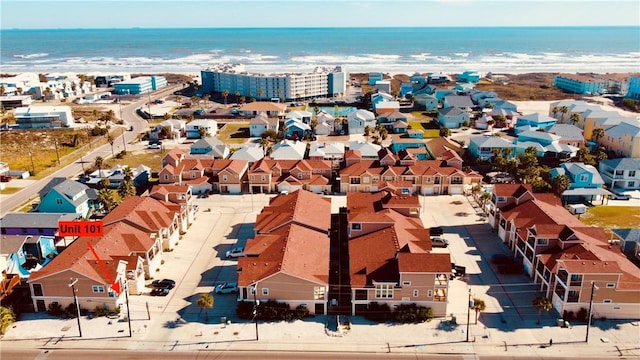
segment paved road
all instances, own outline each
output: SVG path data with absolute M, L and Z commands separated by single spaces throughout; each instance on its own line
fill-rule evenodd
M 0 216 L 4 216 L 7 213 L 13 211 L 34 196 L 54 177 L 63 177 L 68 178 L 80 173 L 84 167 L 80 160 L 58 170 L 52 174 L 42 179 L 32 183 L 18 192 L 9 197 L 3 198 L 0 208 Z M 135 110 L 144 104 L 149 101 L 149 97 L 144 97 L 133 103 L 122 106 L 122 117 L 125 122 L 133 126 L 133 131 L 126 131 L 114 140 L 114 152 L 118 152 L 133 140 L 141 133 L 146 132 L 148 128 L 148 124 L 146 120 L 142 119 L 136 114 Z M 96 157 L 100 156 L 104 158 L 108 158 L 112 156 L 110 144 L 106 144 L 93 149 L 89 153 L 82 155 L 82 161 L 86 164 L 92 164 Z M 154 93 L 150 96 L 151 101 L 165 96 L 169 93 L 181 88 L 183 85 L 177 85 Z

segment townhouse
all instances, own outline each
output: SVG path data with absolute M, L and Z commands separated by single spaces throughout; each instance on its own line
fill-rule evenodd
M 638 318 L 640 313 L 640 275 L 636 266 L 623 255 L 619 247 L 609 243 L 609 237 L 602 228 L 587 226 L 567 211 L 556 197 L 550 194 L 533 194 L 530 186 L 517 184 L 497 184 L 493 191 L 489 214 L 490 224 L 496 230 L 501 240 L 505 242 L 514 253 L 514 259 L 523 265 L 525 271 L 535 283 L 540 285 L 540 290 L 552 301 L 553 307 L 560 313 L 575 312 L 589 307 L 591 292 L 595 290 L 593 308 L 593 312 L 597 317 L 618 318 Z
M 149 270 L 158 268 L 161 262 L 162 248 L 159 239 L 127 223 L 122 222 L 105 226 L 104 237 L 80 237 L 48 264 L 37 271 L 32 272 L 28 281 L 34 308 L 36 312 L 46 311 L 54 304 L 59 304 L 64 308 L 74 302 L 74 294 L 81 309 L 91 310 L 100 305 L 112 310 L 125 301 L 124 291 L 135 294 L 141 293 L 144 288 L 145 274 L 149 275 Z M 71 290 L 69 285 L 74 282 L 75 295 Z
M 620 158 L 616 159 L 608 159 L 599 162 L 599 172 L 604 182 L 609 188 L 625 190 L 633 190 L 640 189 L 640 158 Z
M 379 160 L 366 160 L 355 162 L 341 170 L 339 180 L 341 192 L 375 192 L 389 186 L 405 194 L 414 194 L 418 193 L 424 195 L 451 194 L 462 194 L 465 186 L 481 181 L 481 176 L 473 171 L 460 169 L 448 164 L 459 164 L 458 157 L 452 157 L 447 160 L 417 160 L 405 151 L 395 154 L 388 152 L 383 149 Z
M 326 193 L 331 191 L 332 167 L 331 161 L 327 160 L 314 159 L 300 160 L 276 160 L 269 158 L 264 158 L 254 164 L 248 172 L 248 180 L 251 193 L 283 192 L 282 191 L 292 192 L 298 189 L 302 189 L 317 193 Z
M 177 244 L 179 239 L 180 219 L 179 213 L 175 208 L 171 208 L 161 201 L 148 197 L 133 196 L 127 198 L 102 219 L 105 226 L 122 222 L 126 223 L 149 234 L 161 244 L 163 250 L 172 250 Z
M 371 302 L 385 303 L 391 308 L 397 305 L 410 303 L 431 308 L 435 316 L 445 316 L 447 312 L 449 277 L 451 270 L 451 261 L 449 253 L 431 253 L 431 243 L 428 229 L 425 229 L 417 216 L 420 208 L 418 197 L 398 195 L 388 192 L 372 193 L 347 193 L 347 208 L 340 213 L 346 217 L 349 235 L 349 260 L 351 303 L 351 315 L 361 315 Z M 416 209 L 407 215 L 402 214 L 407 207 Z
M 269 300 L 274 299 L 288 304 L 292 307 L 305 306 L 311 314 L 327 314 L 327 296 L 329 289 L 329 262 L 330 242 L 328 234 L 331 224 L 331 200 L 309 192 L 300 190 L 289 194 L 274 197 L 258 216 L 254 228 L 256 236 L 248 240 L 244 250 L 248 257 L 239 258 L 237 266 L 239 293 L 239 301 Z

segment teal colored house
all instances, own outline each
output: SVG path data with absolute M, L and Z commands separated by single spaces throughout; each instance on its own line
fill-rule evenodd
M 457 82 L 477 83 L 480 79 L 480 74 L 478 73 L 480 72 L 467 70 L 457 76 Z
M 531 129 L 531 128 L 548 130 L 557 123 L 557 119 L 548 116 L 543 114 L 537 113 L 530 114 L 524 115 L 518 117 L 515 125 L 517 133 L 519 127 L 526 127 L 523 129 Z
M 597 169 L 593 166 L 582 163 L 563 163 L 561 166 L 550 170 L 549 172 L 552 182 L 557 176 L 566 175 L 570 182 L 569 188 L 562 193 L 562 200 L 566 203 L 571 203 L 580 202 L 585 200 L 590 201 L 604 200 L 604 197 L 612 194 L 603 188 L 604 182 Z
M 39 192 L 40 198 L 40 203 L 38 206 L 38 212 L 57 213 L 75 213 L 85 218 L 89 217 L 98 205 L 97 198 L 97 191 L 77 181 L 64 178 L 54 178 Z
M 7 268 L 2 270 L 7 272 L 7 274 L 15 274 L 24 279 L 29 277 L 31 270 L 42 267 L 48 264 L 58 253 L 55 247 L 55 238 L 51 236 L 8 235 L 3 237 L 2 242 L 3 252 L 6 257 L 6 262 Z
M 509 149 L 510 152 L 507 158 L 513 158 L 515 155 L 515 145 L 508 141 L 502 138 L 494 136 L 476 136 L 469 139 L 469 143 L 468 152 L 475 158 L 481 160 L 490 160 L 494 155 L 494 150 L 500 150 L 504 155 L 505 149 Z

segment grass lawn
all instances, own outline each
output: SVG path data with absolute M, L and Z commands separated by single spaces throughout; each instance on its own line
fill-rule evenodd
M 111 158 L 107 160 L 108 167 L 112 167 L 116 165 L 126 165 L 132 168 L 134 168 L 140 165 L 144 165 L 152 169 L 150 171 L 160 171 L 162 168 L 162 158 L 170 151 L 166 149 L 164 150 L 145 150 L 132 152 L 128 152 L 123 158 L 119 159 L 115 158 Z
M 0 190 L 0 194 L 3 194 L 7 195 L 9 194 L 13 194 L 21 190 L 23 188 L 13 187 L 7 187 L 4 189 Z
M 423 126 L 423 122 L 417 121 L 411 121 L 407 124 L 414 130 L 428 130 Z
M 219 140 L 225 143 L 240 144 L 244 143 L 249 137 L 249 123 L 229 123 L 223 127 L 219 131 L 217 137 Z
M 640 212 L 638 207 L 628 206 L 596 206 L 588 209 L 587 213 L 580 216 L 580 220 L 587 225 L 599 226 L 606 229 L 621 228 L 632 228 L 637 227 L 640 222 Z

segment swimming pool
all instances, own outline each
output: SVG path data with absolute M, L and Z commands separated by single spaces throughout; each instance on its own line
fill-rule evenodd
M 323 111 L 335 117 L 345 117 L 354 112 L 357 111 L 357 107 L 352 107 L 336 106 L 332 107 L 320 106 L 317 111 Z M 315 115 L 315 107 L 309 106 L 305 110 Z

